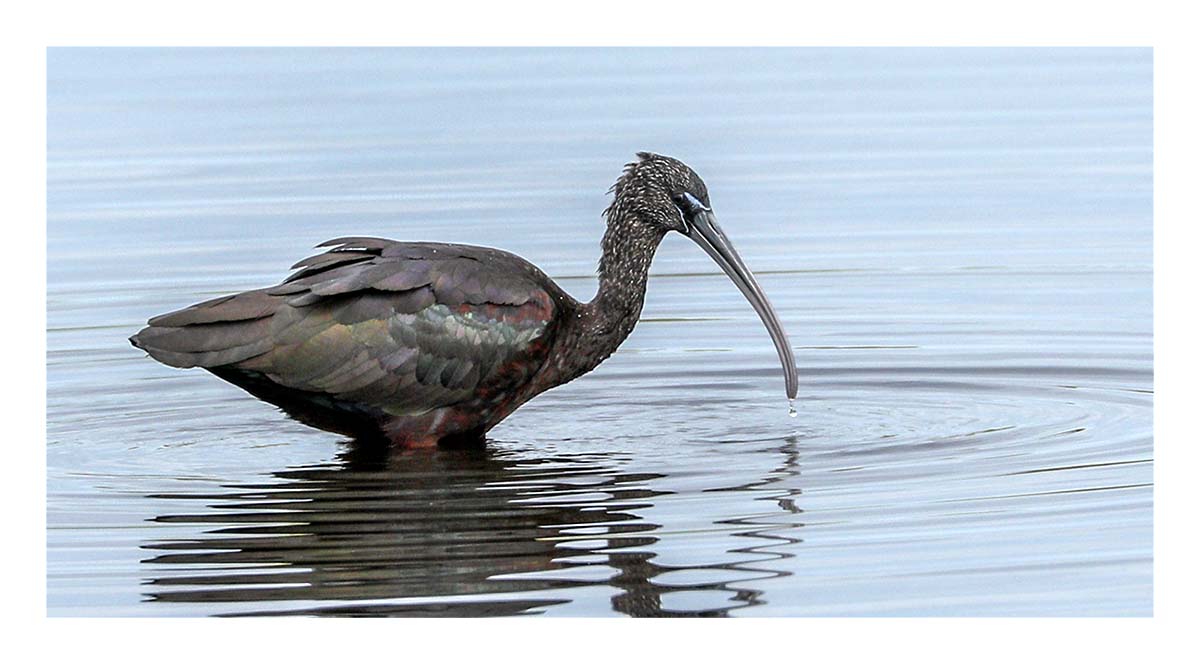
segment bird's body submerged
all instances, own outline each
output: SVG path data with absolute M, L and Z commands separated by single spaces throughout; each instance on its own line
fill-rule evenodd
M 673 159 L 643 153 L 614 186 L 600 268 L 600 287 L 593 301 L 580 304 L 534 266 L 516 255 L 490 248 L 448 244 L 398 242 L 373 238 L 344 238 L 323 243 L 331 249 L 294 265 L 297 271 L 279 285 L 212 300 L 155 318 L 130 341 L 164 364 L 179 367 L 201 367 L 282 408 L 304 423 L 360 437 L 382 436 L 400 445 L 423 445 L 441 441 L 476 440 L 535 395 L 587 373 L 610 355 L 632 330 L 641 311 L 650 261 L 662 237 L 671 229 L 689 234 L 688 208 L 677 208 L 682 230 L 654 217 L 665 210 L 645 207 L 650 194 L 680 195 L 663 180 L 683 178 L 682 190 L 706 212 L 707 191 L 691 170 Z M 722 264 L 763 315 L 788 372 L 788 396 L 795 396 L 794 366 L 781 329 L 764 298 L 744 268 L 729 246 L 734 262 Z M 728 246 L 718 229 L 716 243 Z

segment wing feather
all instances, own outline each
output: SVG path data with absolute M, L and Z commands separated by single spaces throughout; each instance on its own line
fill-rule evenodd
M 429 243 L 399 243 L 372 237 L 341 237 L 318 245 L 330 250 L 296 262 L 293 274 L 275 287 L 218 298 L 152 319 L 149 326 L 130 340 L 159 360 L 174 366 L 229 367 L 255 372 L 284 387 L 372 405 L 392 414 L 417 413 L 466 400 L 481 391 L 501 389 L 532 376 L 543 360 L 547 344 L 534 343 L 552 330 L 558 300 L 546 289 L 554 287 L 542 273 L 519 257 L 493 249 Z

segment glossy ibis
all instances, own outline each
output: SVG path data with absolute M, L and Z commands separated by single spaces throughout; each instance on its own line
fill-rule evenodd
M 402 446 L 478 439 L 533 396 L 587 373 L 612 354 L 633 329 L 641 313 L 651 260 L 666 232 L 678 231 L 698 243 L 737 285 L 765 323 L 784 367 L 787 397 L 795 398 L 798 382 L 791 346 L 768 300 L 716 222 L 705 183 L 692 169 L 674 158 L 641 152 L 613 185 L 599 265 L 599 289 L 592 302 L 577 302 L 535 266 L 515 255 L 497 249 L 453 244 L 401 242 L 365 237 L 338 238 L 319 245 L 329 250 L 293 265 L 294 272 L 277 286 L 221 297 L 151 319 L 130 341 L 160 362 L 175 367 L 201 367 L 284 410 L 305 424 L 360 437 L 383 437 Z

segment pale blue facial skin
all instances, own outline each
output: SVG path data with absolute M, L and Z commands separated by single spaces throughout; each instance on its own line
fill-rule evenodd
M 710 207 L 706 206 L 697 199 L 694 195 L 689 192 L 684 192 L 683 195 L 687 200 L 694 208 L 698 208 L 707 211 L 711 211 Z

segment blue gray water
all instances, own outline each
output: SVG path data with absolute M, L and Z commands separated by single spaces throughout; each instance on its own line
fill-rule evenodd
M 280 50 L 51 50 L 48 57 L 47 593 L 50 615 L 264 615 L 1148 615 L 1152 608 L 1152 57 L 1149 49 L 1019 50 Z M 638 149 L 679 156 L 706 178 L 717 213 L 789 329 L 802 377 L 797 418 L 789 418 L 776 353 L 753 311 L 701 250 L 682 237 L 668 238 L 655 261 L 643 320 L 619 352 L 592 374 L 537 398 L 496 429 L 486 449 L 387 455 L 305 427 L 202 371 L 175 371 L 151 361 L 125 341 L 148 317 L 217 295 L 274 283 L 318 242 L 348 234 L 505 247 L 539 265 L 579 299 L 591 298 L 607 188 Z

